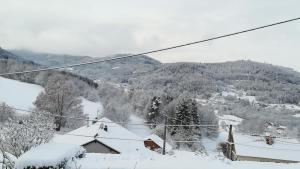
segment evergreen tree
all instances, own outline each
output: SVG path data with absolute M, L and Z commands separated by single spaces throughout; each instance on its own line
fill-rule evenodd
M 194 125 L 198 125 L 200 124 L 200 120 L 197 107 L 197 104 L 195 100 L 190 98 L 185 97 L 181 98 L 180 98 L 176 107 L 175 116 L 171 123 L 174 125 L 180 125 L 178 126 L 173 126 L 171 130 L 171 136 L 172 136 L 174 140 L 178 140 L 195 141 L 195 142 L 200 140 L 201 136 L 200 128 L 197 126 L 192 126 Z M 191 148 L 195 148 L 200 147 L 197 145 L 196 147 L 194 143 L 177 143 L 179 144 L 176 145 L 180 147 L 183 144 L 184 144 Z M 181 125 L 186 125 L 184 126 L 179 126 Z M 190 126 L 185 126 L 188 125 Z
M 160 97 L 154 96 L 151 100 L 149 105 L 148 103 L 148 110 L 146 114 L 146 118 L 148 122 L 149 123 L 156 123 L 158 118 L 159 118 L 160 114 L 160 111 L 161 101 Z

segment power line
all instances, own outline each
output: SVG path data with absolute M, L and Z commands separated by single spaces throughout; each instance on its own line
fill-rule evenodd
M 146 141 L 143 139 L 134 139 L 126 138 L 112 137 L 92 136 L 86 135 L 74 134 L 70 134 L 66 133 L 68 134 L 63 134 L 66 135 L 82 137 L 97 138 L 107 139 L 111 140 L 115 140 L 130 141 Z M 258 148 L 263 149 L 268 149 L 275 150 L 286 151 L 284 150 L 291 151 L 300 151 L 300 149 L 288 149 L 280 148 L 266 147 L 251 145 L 239 143 L 234 142 L 236 143 L 231 143 L 234 144 L 242 146 Z M 176 143 L 202 143 L 202 140 L 171 140 L 171 142 Z
M 141 139 L 137 139 L 123 138 L 112 137 L 108 137 L 96 136 L 97 137 L 93 136 L 86 135 L 74 134 L 67 133 L 63 135 L 77 136 L 79 137 L 83 137 L 96 138 L 94 139 L 99 138 L 105 139 L 116 140 L 131 141 L 145 141 Z
M 53 67 L 37 69 L 33 70 L 22 71 L 10 72 L 0 74 L 0 76 L 11 75 L 29 73 L 44 71 L 62 69 L 72 67 L 82 66 L 92 64 L 116 60 L 133 57 L 143 55 L 151 54 L 160 52 L 174 49 L 183 47 L 197 44 L 206 42 L 223 38 L 237 35 L 262 29 L 270 27 L 291 22 L 296 21 L 300 19 L 300 17 L 292 19 L 291 19 L 273 23 L 271 24 L 266 25 L 253 28 L 244 30 L 242 31 L 232 33 L 214 37 L 202 40 L 187 43 L 159 49 L 149 51 L 137 54 L 128 55 L 111 58 L 92 61 L 66 65 L 62 66 Z
M 146 140 L 138 139 L 123 138 L 113 137 L 105 137 L 99 136 L 95 137 L 95 136 L 84 135 L 76 134 L 67 133 L 63 135 L 68 135 L 82 137 L 87 137 L 98 138 L 114 140 L 132 141 L 144 141 Z M 234 144 L 242 146 L 258 148 L 265 149 L 281 150 L 294 151 L 300 151 L 300 149 L 286 149 L 280 148 L 266 147 L 251 145 L 246 144 L 242 143 L 237 143 L 235 142 L 230 144 Z M 190 140 L 171 140 L 171 142 L 176 143 L 200 143 L 203 141 L 199 140 L 194 140 L 196 141 Z M 300 143 L 296 143 L 281 141 L 277 140 L 277 141 L 290 144 L 294 144 L 299 145 Z M 117 124 L 115 122 L 111 122 L 103 121 L 105 123 L 113 123 Z M 111 127 L 119 127 L 117 126 L 108 126 Z M 127 123 L 128 125 L 130 124 L 128 123 Z M 33 112 L 32 110 L 31 112 Z M 18 122 L 17 124 L 19 124 Z M 162 126 L 164 126 L 163 124 Z
M 99 122 L 111 124 L 124 124 L 128 125 L 145 126 L 161 126 L 174 127 L 178 126 L 182 127 L 186 126 L 184 127 L 217 127 L 220 125 L 200 125 L 202 124 L 196 125 L 183 125 L 167 124 L 168 125 L 160 124 L 153 124 L 137 123 L 119 122 L 112 122 L 100 120 L 92 120 L 80 117 L 72 117 L 68 116 L 58 115 L 53 114 L 44 112 L 39 112 L 40 114 L 49 115 L 49 116 L 65 118 L 78 120 L 94 122 Z M 35 113 L 34 111 L 28 110 L 17 108 L 12 107 L 8 106 L 1 105 L 0 107 L 5 107 L 10 108 L 14 110 L 17 110 L 26 112 L 31 113 Z

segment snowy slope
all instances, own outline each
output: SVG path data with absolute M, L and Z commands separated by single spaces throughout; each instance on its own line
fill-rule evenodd
M 1 77 L 0 78 L 0 102 L 4 102 L 8 105 L 16 108 L 25 109 L 30 109 L 34 107 L 33 103 L 40 92 L 43 91 L 43 87 L 36 85 L 22 82 Z M 19 111 L 17 112 L 21 113 L 25 112 Z
M 137 125 L 139 126 L 134 125 L 130 125 L 126 128 L 129 130 L 134 133 L 143 138 L 144 137 L 146 137 L 152 134 L 154 132 L 146 125 Z M 133 124 L 145 124 L 145 120 L 133 114 L 130 117 L 130 123 Z
M 87 114 L 90 120 L 91 119 L 95 119 L 95 118 L 100 116 L 103 112 L 103 107 L 101 103 L 99 102 L 95 102 L 97 103 L 88 100 L 82 97 L 81 97 L 83 109 L 84 114 Z
M 36 99 L 36 98 L 39 94 L 39 93 L 43 91 L 43 87 L 38 85 L 32 84 L 27 83 L 1 77 L 0 78 L 0 102 L 4 102 L 8 105 L 12 107 L 27 110 L 34 108 L 34 104 L 33 103 Z M 101 115 L 103 111 L 103 107 L 101 103 L 99 102 L 96 103 L 81 97 L 84 114 L 87 114 L 90 119 L 94 119 L 98 115 L 96 114 Z M 27 113 L 19 110 L 16 112 L 21 113 Z

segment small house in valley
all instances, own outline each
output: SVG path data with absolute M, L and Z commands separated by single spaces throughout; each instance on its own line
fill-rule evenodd
M 149 149 L 153 151 L 157 151 L 163 148 L 163 142 L 164 142 L 162 138 L 161 138 L 155 134 L 153 134 L 144 138 L 144 146 Z M 170 151 L 172 148 L 170 144 L 166 143 L 166 151 Z
M 60 136 L 56 136 L 53 140 L 53 142 L 63 143 L 74 144 L 82 146 L 86 149 L 87 153 L 107 153 L 111 154 L 134 153 L 143 153 L 148 150 L 144 147 L 142 139 L 122 126 L 106 118 L 101 118 L 95 123 L 88 126 L 84 126 L 65 134 Z

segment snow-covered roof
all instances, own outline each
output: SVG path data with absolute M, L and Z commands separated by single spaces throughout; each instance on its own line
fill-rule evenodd
M 153 141 L 162 148 L 163 148 L 163 139 L 156 135 L 157 134 L 154 134 L 150 135 L 144 138 L 144 140 L 148 140 L 149 139 Z M 166 150 L 169 151 L 172 149 L 172 146 L 166 142 Z
M 85 149 L 84 149 L 80 146 L 70 144 L 52 143 L 47 143 L 49 144 L 44 144 L 37 147 L 33 148 L 19 157 L 16 161 L 15 168 L 18 169 L 22 169 L 27 167 L 28 166 L 42 167 L 43 166 L 57 166 L 68 161 L 69 160 L 73 157 L 76 157 L 80 155 L 85 153 Z
M 72 131 L 64 135 L 58 136 L 53 139 L 53 142 L 66 143 L 79 145 L 83 145 L 92 141 L 96 139 L 98 141 L 116 150 L 121 153 L 145 153 L 149 151 L 144 147 L 143 140 L 139 137 L 125 128 L 118 124 L 117 124 L 106 118 L 102 118 L 96 123 L 89 126 L 90 127 L 84 126 Z M 100 128 L 101 124 L 106 125 L 109 131 L 105 131 Z M 97 133 L 97 137 L 93 138 Z
M 300 161 L 300 142 L 299 142 L 295 139 L 279 138 L 275 138 L 274 143 L 273 145 L 267 145 L 264 137 L 256 136 L 244 135 L 240 133 L 234 133 L 234 139 L 236 151 L 237 155 L 245 156 L 258 157 L 264 158 L 279 159 L 283 160 Z M 229 135 L 226 133 L 222 133 L 223 139 L 225 140 L 227 139 L 226 135 Z

